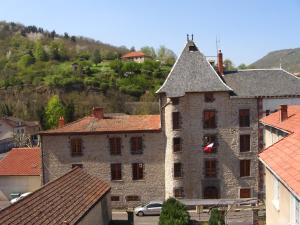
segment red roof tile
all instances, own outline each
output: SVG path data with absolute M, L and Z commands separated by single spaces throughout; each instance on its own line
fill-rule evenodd
M 45 131 L 40 133 L 41 135 L 46 134 L 54 134 L 77 133 L 102 133 L 125 132 L 147 132 L 160 131 L 161 126 L 160 123 L 160 115 L 124 115 L 122 116 L 104 117 L 104 119 L 98 119 L 92 116 L 88 116 L 81 119 L 72 123 L 67 124 L 63 127 L 51 130 Z
M 92 207 L 110 191 L 109 185 L 98 178 L 90 175 L 81 168 L 77 167 L 63 176 L 47 184 L 23 199 L 0 211 L 0 225 L 34 225 L 38 224 L 49 225 L 54 225 L 63 224 L 65 220 L 70 225 L 77 224 Z
M 122 58 L 132 58 L 141 57 L 145 57 L 145 54 L 142 52 L 138 51 L 136 52 L 130 52 L 123 55 Z
M 14 148 L 1 160 L 0 161 L 0 176 L 39 176 L 41 168 L 40 170 L 41 153 L 40 148 Z
M 281 122 L 279 118 L 279 111 L 261 119 L 261 121 L 263 124 L 284 130 L 290 133 L 289 135 L 272 145 L 259 154 L 260 160 L 268 167 L 287 185 L 296 193 L 300 196 L 300 106 L 288 106 L 288 118 Z

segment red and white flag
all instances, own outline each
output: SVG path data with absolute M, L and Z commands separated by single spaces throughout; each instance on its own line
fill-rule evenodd
M 206 153 L 211 153 L 213 151 L 213 147 L 214 143 L 211 143 L 207 145 L 203 148 L 203 151 Z

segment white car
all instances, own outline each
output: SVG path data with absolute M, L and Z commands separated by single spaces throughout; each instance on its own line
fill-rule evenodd
M 141 206 L 136 207 L 134 210 L 135 215 L 139 216 L 150 215 L 160 215 L 162 207 L 163 202 L 161 201 L 152 201 L 148 203 Z
M 22 199 L 32 193 L 30 192 L 26 192 L 28 193 L 24 193 L 22 194 L 18 197 L 11 200 L 10 201 L 11 205 L 12 204 Z

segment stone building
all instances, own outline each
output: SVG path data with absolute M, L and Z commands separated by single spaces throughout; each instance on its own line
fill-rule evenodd
M 210 64 L 192 40 L 188 40 L 186 45 L 161 88 L 157 91 L 160 101 L 160 115 L 135 116 L 123 115 L 104 115 L 102 109 L 95 109 L 92 115 L 67 125 L 61 124 L 59 128 L 41 133 L 41 145 L 43 161 L 43 182 L 46 183 L 62 175 L 76 165 L 81 166 L 91 173 L 106 181 L 110 181 L 113 207 L 133 206 L 149 200 L 158 200 L 173 196 L 180 198 L 241 198 L 258 197 L 263 188 L 257 155 L 259 151 L 263 146 L 262 135 L 263 131 L 259 124 L 259 118 L 273 110 L 283 101 L 287 101 L 291 104 L 299 104 L 300 88 L 300 79 L 280 69 L 276 70 L 247 70 L 228 72 L 223 69 L 222 53 L 218 52 L 218 62 L 216 71 Z M 213 146 L 209 152 L 204 151 L 204 147 Z

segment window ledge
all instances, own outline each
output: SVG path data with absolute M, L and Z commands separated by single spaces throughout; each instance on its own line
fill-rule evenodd
M 134 182 L 145 182 L 145 179 L 138 179 L 136 180 L 131 180 Z
M 280 210 L 279 204 L 279 200 L 272 200 L 272 203 L 275 209 L 278 211 Z
M 252 179 L 256 177 L 253 176 L 240 176 L 241 179 Z
M 111 180 L 111 182 L 113 182 L 120 183 L 125 181 L 123 180 Z

